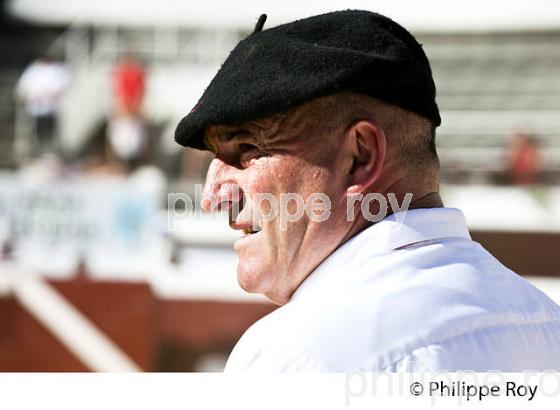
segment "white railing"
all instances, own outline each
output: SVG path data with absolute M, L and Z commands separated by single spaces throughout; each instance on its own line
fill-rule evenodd
M 3 263 L 0 267 L 0 294 L 12 294 L 21 306 L 37 320 L 89 369 L 93 371 L 108 372 L 133 372 L 141 370 L 119 347 L 100 330 L 84 315 L 53 288 L 40 275 L 24 271 L 11 264 Z

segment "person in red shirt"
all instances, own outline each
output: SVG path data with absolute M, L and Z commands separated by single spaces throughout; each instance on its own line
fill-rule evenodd
M 146 87 L 146 73 L 142 65 L 137 60 L 130 56 L 124 56 L 118 62 L 113 72 L 113 84 L 115 104 L 114 112 L 109 120 L 108 131 L 108 137 L 109 149 L 115 159 L 125 165 L 127 171 L 131 172 L 139 166 L 146 150 L 147 138 L 145 123 L 142 112 L 142 105 Z
M 522 132 L 519 132 L 515 134 L 510 143 L 509 150 L 509 173 L 511 183 L 515 185 L 529 185 L 538 182 L 538 178 L 541 168 L 541 157 L 536 139 L 530 135 Z
M 139 113 L 145 92 L 145 82 L 146 74 L 144 69 L 141 64 L 131 57 L 125 56 L 120 60 L 115 68 L 113 79 L 117 110 L 120 114 L 136 115 Z

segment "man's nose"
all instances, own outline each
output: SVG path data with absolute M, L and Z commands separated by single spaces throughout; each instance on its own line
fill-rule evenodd
M 237 203 L 241 200 L 242 196 L 241 188 L 236 181 L 233 168 L 219 159 L 214 159 L 211 163 L 209 167 L 205 184 L 202 194 L 201 203 L 201 208 L 206 212 L 210 212 L 222 210 L 227 210 L 231 207 L 233 203 Z

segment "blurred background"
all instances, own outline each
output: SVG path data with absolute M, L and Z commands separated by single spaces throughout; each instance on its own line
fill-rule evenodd
M 262 297 L 243 293 L 236 284 L 236 256 L 230 248 L 236 236 L 221 216 L 182 217 L 184 201 L 168 202 L 168 193 L 195 194 L 195 184 L 202 183 L 211 157 L 203 153 L 185 150 L 173 142 L 174 126 L 194 105 L 232 47 L 250 32 L 261 13 L 268 13 L 267 27 L 315 14 L 352 7 L 381 12 L 401 23 L 419 38 L 432 64 L 443 122 L 438 131 L 437 143 L 442 165 L 444 203 L 463 209 L 473 236 L 503 262 L 560 303 L 560 6 L 555 1 L 507 2 L 472 1 L 461 5 L 443 1 L 346 1 L 338 0 L 285 2 L 142 0 L 0 0 L 0 371 L 221 371 L 235 342 L 252 323 L 275 308 Z

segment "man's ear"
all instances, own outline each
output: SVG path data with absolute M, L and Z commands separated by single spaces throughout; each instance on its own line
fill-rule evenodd
M 351 126 L 348 130 L 352 156 L 352 165 L 349 174 L 349 185 L 346 191 L 350 194 L 357 194 L 362 193 L 373 184 L 378 178 L 381 172 L 386 152 L 386 137 L 384 131 L 374 121 L 362 120 Z

